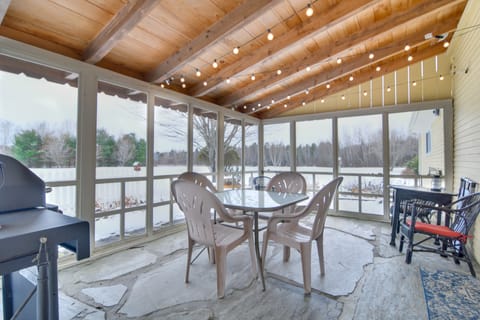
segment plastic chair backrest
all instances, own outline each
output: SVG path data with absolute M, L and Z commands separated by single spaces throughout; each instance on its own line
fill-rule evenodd
M 191 181 L 178 179 L 172 182 L 172 192 L 174 195 L 175 199 L 185 216 L 189 237 L 198 243 L 205 245 L 214 246 L 215 244 L 215 239 L 213 227 L 213 222 L 211 218 L 211 214 L 213 211 L 218 212 L 220 211 L 225 212 L 225 208 L 216 196 L 203 187 Z
M 210 180 L 205 176 L 201 174 L 194 172 L 185 172 L 181 174 L 178 177 L 179 180 L 187 180 L 193 182 L 198 185 L 206 189 L 211 192 L 217 192 L 216 188 Z
M 272 177 L 267 186 L 265 190 L 278 192 L 299 193 L 306 193 L 307 186 L 305 178 L 301 174 L 297 172 L 282 172 Z
M 311 240 L 317 239 L 323 232 L 327 214 L 326 214 L 334 197 L 335 194 L 343 180 L 343 177 L 339 177 L 331 181 L 320 190 L 315 195 L 304 210 L 304 212 L 315 212 L 315 219 L 312 228 Z

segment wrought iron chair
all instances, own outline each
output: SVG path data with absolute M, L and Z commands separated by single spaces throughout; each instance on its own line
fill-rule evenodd
M 284 246 L 283 255 L 283 261 L 288 262 L 290 254 L 290 247 L 300 251 L 301 257 L 304 287 L 305 294 L 311 294 L 311 251 L 312 241 L 316 241 L 320 265 L 321 275 L 325 274 L 323 247 L 323 232 L 328 210 L 335 194 L 344 177 L 338 177 L 330 182 L 317 192 L 306 207 L 297 213 L 283 214 L 276 216 L 270 218 L 266 232 L 264 234 L 264 238 L 262 252 L 262 261 L 265 261 L 266 253 L 269 239 L 281 244 Z M 315 215 L 314 221 L 312 226 L 305 225 L 300 221 L 312 213 Z
M 401 236 L 399 250 L 402 253 L 404 242 L 407 242 L 406 263 L 411 263 L 413 252 L 431 252 L 440 254 L 447 257 L 451 256 L 457 264 L 461 260 L 468 264 L 471 273 L 475 278 L 475 272 L 466 245 L 469 235 L 469 230 L 473 225 L 480 211 L 480 192 L 471 194 L 456 200 L 448 206 L 442 207 L 430 207 L 414 201 L 409 202 L 408 206 L 412 213 L 411 218 L 404 214 L 400 227 Z M 442 215 L 441 224 L 436 224 L 426 223 L 418 220 L 418 209 L 421 208 L 439 211 Z M 440 244 L 429 243 L 429 240 L 440 240 Z M 425 236 L 415 239 L 417 234 L 421 234 Z
M 171 189 L 176 202 L 184 213 L 188 232 L 188 249 L 185 282 L 189 283 L 189 274 L 191 262 L 193 246 L 197 243 L 212 248 L 215 256 L 217 277 L 217 296 L 220 298 L 224 297 L 225 282 L 226 274 L 226 257 L 229 252 L 241 244 L 247 239 L 248 241 L 253 273 L 256 274 L 256 260 L 252 235 L 252 218 L 247 216 L 231 216 L 223 205 L 214 194 L 193 182 L 185 180 L 177 180 L 172 183 Z M 214 210 L 223 221 L 232 222 L 238 222 L 243 224 L 243 229 L 233 229 L 213 221 L 211 214 Z

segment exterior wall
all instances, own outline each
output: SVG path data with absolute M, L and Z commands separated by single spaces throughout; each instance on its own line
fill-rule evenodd
M 462 176 L 466 176 L 480 183 L 480 91 L 479 87 L 480 71 L 480 27 L 480 0 L 470 0 L 465 10 L 448 52 L 452 66 L 452 83 L 454 102 L 454 122 L 453 126 L 454 146 L 454 174 L 455 188 L 458 188 L 459 180 Z M 480 219 L 477 220 L 473 233 L 473 252 L 476 260 L 480 262 Z
M 425 130 L 421 134 L 421 138 L 419 141 L 419 174 L 425 175 L 429 173 L 429 167 L 439 169 L 445 174 L 444 155 L 445 150 L 444 146 L 443 127 L 443 110 L 440 110 L 440 116 L 436 117 L 429 128 L 425 128 Z M 431 152 L 427 154 L 426 151 L 426 135 L 425 137 L 427 131 L 430 131 L 431 137 Z

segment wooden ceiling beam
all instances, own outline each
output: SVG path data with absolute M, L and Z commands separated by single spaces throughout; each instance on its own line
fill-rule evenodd
M 299 94 L 304 95 L 304 90 L 321 85 L 354 72 L 368 65 L 376 65 L 381 61 L 386 58 L 404 51 L 404 47 L 407 42 L 412 48 L 433 40 L 425 40 L 424 35 L 430 32 L 435 35 L 442 34 L 448 32 L 454 31 L 461 16 L 461 12 L 453 14 L 446 19 L 444 24 L 435 23 L 432 25 L 427 25 L 420 29 L 413 30 L 411 34 L 404 38 L 396 40 L 387 47 L 372 51 L 376 54 L 374 59 L 370 59 L 367 54 L 362 55 L 348 61 L 316 75 L 297 82 L 288 86 L 288 92 L 282 91 L 263 99 L 255 101 L 255 104 L 259 104 L 264 106 L 269 105 L 272 99 L 278 102 L 284 100 L 287 95 L 292 96 Z M 240 104 L 250 104 L 251 102 L 244 101 Z
M 127 2 L 125 5 L 100 32 L 84 51 L 82 55 L 84 61 L 93 64 L 95 64 L 101 60 L 109 53 L 118 41 L 119 41 L 135 27 L 145 16 L 149 14 L 152 9 L 159 3 L 158 0 L 133 0 Z
M 352 86 L 356 86 L 370 80 L 375 77 L 379 77 L 400 69 L 406 67 L 411 64 L 407 58 L 410 54 L 414 55 L 416 62 L 421 61 L 442 53 L 446 51 L 441 42 L 433 46 L 429 42 L 418 47 L 411 49 L 411 52 L 402 52 L 397 55 L 387 58 L 376 64 L 381 66 L 381 71 L 376 73 L 374 65 L 370 65 L 357 71 L 354 75 L 354 81 L 349 81 L 347 77 L 338 78 L 332 82 L 329 90 L 324 85 L 310 90 L 310 97 L 308 102 L 315 101 L 347 89 Z M 284 108 L 283 103 L 272 105 L 269 109 L 265 108 L 253 115 L 261 119 L 264 119 L 277 117 L 283 113 L 302 106 L 304 100 L 302 96 L 297 96 L 288 101 L 288 108 Z
M 156 67 L 146 75 L 145 80 L 148 82 L 154 82 L 158 83 L 167 79 L 173 74 L 184 67 L 190 61 L 198 57 L 210 48 L 224 39 L 224 37 L 237 30 L 242 28 L 253 21 L 272 8 L 284 0 L 246 0 L 245 2 L 219 20 L 212 26 L 204 31 L 194 39 Z
M 275 38 L 275 41 L 271 41 L 256 50 L 245 53 L 241 58 L 234 63 L 222 68 L 214 75 L 205 81 L 209 84 L 205 87 L 203 83 L 199 83 L 194 86 L 188 94 L 198 97 L 207 94 L 216 88 L 227 78 L 232 78 L 254 65 L 260 64 L 273 56 L 282 52 L 291 46 L 302 41 L 307 37 L 311 37 L 325 31 L 335 25 L 339 24 L 361 12 L 367 8 L 372 7 L 379 3 L 379 0 L 357 0 L 355 1 L 341 1 L 328 10 L 316 14 L 304 23 Z
M 267 88 L 271 88 L 300 72 L 304 72 L 305 68 L 309 66 L 313 68 L 317 65 L 329 61 L 332 57 L 341 56 L 345 51 L 362 44 L 367 40 L 386 32 L 389 32 L 396 27 L 409 21 L 416 19 L 448 6 L 454 5 L 465 0 L 459 0 L 455 1 L 447 0 L 442 0 L 419 4 L 408 11 L 395 13 L 385 21 L 380 21 L 357 33 L 348 38 L 341 39 L 336 42 L 334 46 L 324 48 L 313 53 L 309 56 L 294 62 L 286 70 L 282 70 L 282 74 L 278 75 L 273 72 L 259 81 L 254 82 L 217 101 L 218 104 L 228 107 L 234 104 L 245 104 L 249 97 L 253 96 L 258 92 Z M 404 39 L 403 46 L 407 43 L 417 43 L 422 40 L 425 33 L 432 32 L 437 28 L 434 26 L 429 30 L 418 31 L 412 40 L 408 39 Z M 449 26 L 447 32 L 455 28 L 449 20 L 447 20 Z M 294 94 L 298 88 L 296 87 L 289 87 L 289 91 Z M 302 83 L 309 82 L 311 86 L 314 81 L 308 79 Z M 279 97 L 269 97 L 268 102 L 272 99 L 277 100 Z M 268 104 L 266 101 L 258 101 L 263 105 Z M 352 67 L 359 67 L 359 63 L 354 63 Z M 396 46 L 400 45 L 399 42 L 391 45 Z M 344 65 L 343 68 L 349 70 Z M 305 83 L 303 89 L 300 90 L 305 90 Z
M 3 20 L 5 16 L 9 6 L 11 2 L 11 0 L 3 0 L 1 1 L 0 2 L 0 25 L 1 25 Z

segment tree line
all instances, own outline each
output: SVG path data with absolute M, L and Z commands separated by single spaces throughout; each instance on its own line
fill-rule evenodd
M 13 144 L 10 148 L 5 145 L 2 146 L 2 152 L 11 154 L 29 167 L 40 168 L 62 168 L 75 167 L 76 157 L 76 147 L 77 141 L 75 136 L 68 132 L 57 132 L 46 130 L 42 130 L 42 126 L 36 129 L 21 130 L 13 136 Z M 96 156 L 97 166 L 132 166 L 136 161 L 140 164 L 145 164 L 146 160 L 146 141 L 142 138 L 138 139 L 134 133 L 125 134 L 117 138 L 109 133 L 104 129 L 99 129 L 96 135 Z
M 30 167 L 74 167 L 76 154 L 76 138 L 69 132 L 55 132 L 47 130 L 42 126 L 36 129 L 22 130 L 14 135 L 13 144 L 10 148 L 3 147 L 3 152 L 11 153 L 15 157 Z M 146 139 L 136 137 L 135 133 L 128 133 L 116 138 L 104 129 L 98 129 L 96 136 L 96 154 L 97 166 L 131 166 L 135 164 L 146 165 Z M 379 167 L 383 165 L 383 158 L 381 132 L 369 137 L 358 136 L 354 138 L 345 138 L 339 148 L 339 157 L 340 165 L 344 167 Z M 418 142 L 415 137 L 392 133 L 390 139 L 390 167 L 408 167 L 413 170 L 418 163 L 416 159 Z M 333 165 L 333 149 L 332 142 L 323 142 L 299 145 L 296 150 L 297 166 L 310 166 L 329 167 Z M 288 166 L 290 162 L 290 146 L 282 143 L 265 143 L 264 148 L 265 165 L 270 166 Z M 183 150 L 171 150 L 167 152 L 155 152 L 154 157 L 154 165 L 171 165 L 187 162 L 187 152 Z M 230 170 L 241 165 L 241 151 L 238 145 L 225 145 L 225 168 Z M 194 156 L 196 164 L 203 164 L 212 167 L 212 154 L 216 155 L 216 150 L 209 150 L 210 146 L 194 150 Z M 258 144 L 254 143 L 245 147 L 245 166 L 258 166 Z

